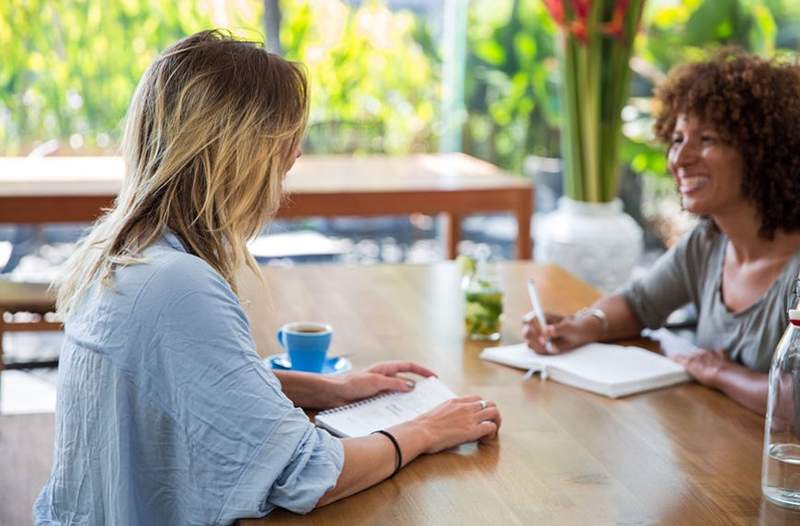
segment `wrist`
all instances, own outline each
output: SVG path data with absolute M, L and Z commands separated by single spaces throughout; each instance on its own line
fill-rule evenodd
M 347 394 L 347 375 L 339 376 L 326 376 L 320 375 L 320 383 L 319 388 L 323 398 L 333 407 L 335 407 L 349 403 L 351 401 Z
M 602 309 L 593 307 L 587 307 L 576 312 L 575 317 L 585 329 L 582 333 L 590 335 L 586 338 L 587 342 L 596 341 L 604 339 L 608 332 L 609 323 L 607 314 Z
M 708 378 L 706 385 L 715 389 L 722 390 L 723 384 L 723 378 L 730 369 L 732 369 L 733 364 L 729 363 L 722 363 L 713 369 L 711 373 Z
M 432 449 L 435 443 L 434 434 L 429 425 L 426 424 L 424 420 L 419 417 L 387 429 L 394 434 L 398 441 L 402 450 L 404 460 L 406 464 L 421 454 L 425 453 Z

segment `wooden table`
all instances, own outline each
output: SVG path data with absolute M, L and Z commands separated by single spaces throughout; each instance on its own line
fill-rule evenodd
M 673 525 L 799 524 L 800 515 L 765 503 L 759 494 L 763 419 L 716 392 L 692 383 L 614 401 L 553 382 L 521 381 L 522 372 L 479 360 L 482 344 L 463 341 L 459 280 L 452 262 L 430 266 L 305 266 L 264 269 L 266 288 L 245 274 L 240 285 L 260 354 L 279 352 L 273 336 L 278 326 L 292 320 L 326 320 L 335 326 L 332 353 L 348 353 L 357 368 L 385 359 L 413 359 L 429 365 L 456 393 L 477 393 L 496 401 L 505 417 L 498 441 L 486 446 L 469 445 L 414 461 L 393 479 L 303 517 L 279 510 L 263 521 L 241 521 L 245 524 L 548 524 L 662 524 Z M 535 277 L 546 309 L 569 313 L 595 300 L 598 292 L 558 268 L 519 262 L 502 265 L 502 275 L 506 287 L 504 343 L 519 342 L 519 317 L 529 309 L 524 284 L 526 277 Z M 20 494 L 9 481 L 15 479 L 19 488 L 39 488 L 47 476 L 41 457 L 49 460 L 51 452 L 40 443 L 21 440 L 23 428 L 52 435 L 52 417 L 43 423 L 38 416 L 0 418 L 0 511 L 6 506 L 28 506 L 36 494 Z
M 352 157 L 348 156 L 305 156 L 299 159 L 287 179 L 288 198 L 277 216 L 287 218 L 306 217 L 404 215 L 415 213 L 444 214 L 448 219 L 446 252 L 451 259 L 455 257 L 462 217 L 470 214 L 490 212 L 511 212 L 517 220 L 517 259 L 530 259 L 532 251 L 530 229 L 533 190 L 530 182 L 511 175 L 488 163 L 463 154 Z M 38 159 L 18 158 L 0 158 L 0 223 L 88 222 L 94 220 L 102 209 L 111 205 L 121 186 L 124 170 L 121 157 L 54 157 Z

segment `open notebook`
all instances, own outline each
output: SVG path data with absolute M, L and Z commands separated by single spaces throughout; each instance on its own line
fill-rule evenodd
M 432 409 L 441 403 L 457 396 L 437 378 L 431 377 L 417 382 L 414 390 L 406 393 L 397 392 L 389 393 L 318 413 L 315 419 L 317 425 L 341 437 L 350 437 L 365 436 L 377 430 L 384 429 L 412 419 Z
M 665 357 L 638 347 L 592 343 L 562 354 L 547 356 L 537 354 L 528 348 L 526 344 L 489 348 L 485 349 L 479 356 L 483 359 L 522 369 L 534 368 L 542 373 L 543 378 L 549 377 L 556 381 L 613 398 L 620 397 L 643 391 L 659 388 L 688 381 L 690 377 L 682 366 Z

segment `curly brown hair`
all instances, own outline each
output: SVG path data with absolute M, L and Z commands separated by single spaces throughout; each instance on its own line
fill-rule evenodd
M 656 91 L 657 114 L 654 130 L 658 139 L 668 146 L 679 114 L 690 114 L 713 126 L 723 139 L 742 154 L 745 166 L 741 192 L 755 204 L 761 221 L 759 236 L 772 241 L 777 230 L 789 232 L 800 230 L 800 66 L 796 63 L 758 57 L 736 49 L 726 48 L 715 54 L 710 60 L 680 65 L 672 69 L 664 82 Z

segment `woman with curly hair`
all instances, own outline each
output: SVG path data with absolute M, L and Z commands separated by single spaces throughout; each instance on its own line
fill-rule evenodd
M 524 336 L 531 349 L 541 353 L 565 351 L 592 341 L 606 341 L 638 336 L 642 328 L 659 328 L 674 309 L 691 302 L 699 313 L 695 354 L 674 356 L 698 382 L 721 391 L 753 411 L 766 412 L 767 376 L 773 351 L 788 322 L 787 310 L 795 306 L 794 284 L 800 269 L 800 67 L 794 64 L 764 59 L 735 50 L 722 50 L 710 60 L 676 67 L 657 91 L 658 112 L 655 127 L 656 136 L 668 146 L 668 165 L 685 209 L 701 217 L 700 223 L 659 259 L 649 273 L 626 286 L 621 292 L 603 298 L 587 309 L 573 316 L 550 315 L 543 329 L 535 320 L 525 320 Z

